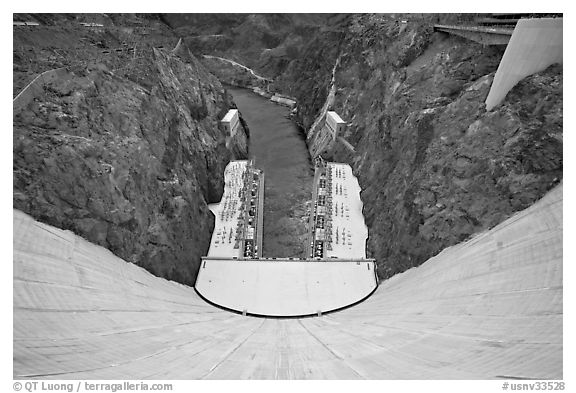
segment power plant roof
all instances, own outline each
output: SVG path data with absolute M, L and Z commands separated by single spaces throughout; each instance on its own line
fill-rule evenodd
M 341 117 L 336 113 L 338 112 L 332 111 L 327 111 L 327 115 L 332 117 L 336 122 L 337 123 L 345 123 L 345 121 L 341 119 Z
M 238 109 L 230 109 L 221 121 L 224 122 L 231 122 L 234 116 L 237 115 L 238 111 Z

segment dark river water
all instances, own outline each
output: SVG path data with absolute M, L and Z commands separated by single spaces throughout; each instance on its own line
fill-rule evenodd
M 273 103 L 269 100 L 259 96 L 249 90 L 227 87 L 250 129 L 250 156 L 254 161 L 256 167 L 264 170 L 265 179 L 263 257 L 305 257 L 306 229 L 308 209 L 311 203 L 314 172 L 304 138 L 296 125 L 286 118 L 289 112 L 288 108 Z

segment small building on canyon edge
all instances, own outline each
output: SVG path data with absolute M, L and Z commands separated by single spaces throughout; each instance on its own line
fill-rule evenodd
M 328 111 L 326 115 L 326 124 L 332 135 L 334 140 L 338 137 L 338 134 L 344 132 L 346 127 L 346 122 L 344 122 L 336 112 L 332 111 Z
M 238 128 L 239 120 L 238 109 L 232 109 L 227 112 L 227 113 L 221 121 L 221 122 L 223 126 L 229 133 L 229 135 L 233 137 L 236 133 Z

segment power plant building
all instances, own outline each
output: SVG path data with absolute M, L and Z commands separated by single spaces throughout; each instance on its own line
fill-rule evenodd
M 257 258 L 261 255 L 262 245 L 263 203 L 264 175 L 262 171 L 255 168 L 251 161 L 230 161 L 225 170 L 225 187 L 221 202 L 209 205 L 210 209 L 215 216 L 215 227 L 207 257 L 240 258 Z
M 227 112 L 227 113 L 221 121 L 221 122 L 223 126 L 229 133 L 229 135 L 233 137 L 236 133 L 238 128 L 239 122 L 239 120 L 238 109 L 232 109 Z
M 332 111 L 328 111 L 326 115 L 326 124 L 328 128 L 332 134 L 334 140 L 338 135 L 338 134 L 344 132 L 346 128 L 346 122 L 342 120 L 336 112 Z

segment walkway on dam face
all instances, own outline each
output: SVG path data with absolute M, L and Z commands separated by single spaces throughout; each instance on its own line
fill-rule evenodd
M 38 222 L 18 211 L 14 211 L 13 236 L 14 245 L 13 330 L 13 378 L 68 379 L 513 379 L 563 379 L 562 184 L 533 206 L 466 242 L 445 250 L 419 267 L 411 269 L 384 282 L 369 299 L 354 307 L 318 318 L 288 319 L 268 319 L 245 317 L 217 309 L 201 300 L 192 288 L 155 277 L 136 265 L 121 260 L 108 251 L 73 234 Z

